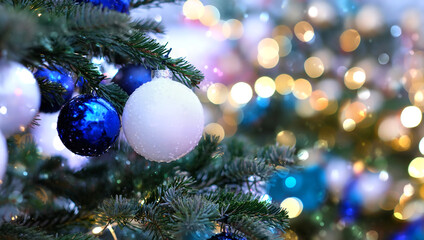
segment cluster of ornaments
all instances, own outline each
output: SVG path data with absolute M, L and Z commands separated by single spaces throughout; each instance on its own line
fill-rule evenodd
M 83 156 L 98 156 L 105 153 L 109 149 L 119 136 L 121 127 L 121 117 L 111 103 L 100 97 L 92 95 L 78 95 L 72 98 L 75 83 L 71 74 L 61 67 L 40 68 L 33 74 L 25 67 L 19 63 L 3 60 L 0 64 L 0 74 L 3 76 L 0 81 L 0 180 L 4 172 L 7 161 L 5 138 L 26 128 L 38 112 L 49 113 L 59 112 L 57 124 L 58 135 L 65 147 L 74 153 Z M 204 122 L 202 105 L 196 95 L 188 88 L 182 84 L 172 80 L 172 73 L 168 70 L 156 70 L 152 79 L 152 70 L 141 65 L 128 65 L 120 69 L 112 81 L 117 84 L 130 95 L 122 115 L 122 126 L 129 145 L 139 154 L 152 161 L 169 162 L 184 156 L 196 146 L 202 135 Z M 65 91 L 61 93 L 65 103 L 55 102 L 41 96 L 36 78 L 43 81 L 47 81 L 61 85 Z

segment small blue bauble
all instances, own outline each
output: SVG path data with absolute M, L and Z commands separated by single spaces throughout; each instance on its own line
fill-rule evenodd
M 326 183 L 324 170 L 319 166 L 311 166 L 300 170 L 291 169 L 287 172 L 278 172 L 272 176 L 267 185 L 267 191 L 269 196 L 275 201 L 281 202 L 282 201 L 289 197 L 296 197 L 302 201 L 304 210 L 309 211 L 317 209 L 324 201 L 326 196 Z
M 151 77 L 151 69 L 147 68 L 146 68 L 142 65 L 127 65 L 123 67 L 122 67 L 115 76 L 112 81 L 117 84 L 129 95 L 130 95 L 139 87 L 145 83 L 150 82 L 152 78 Z
M 90 2 L 94 5 L 102 5 L 107 8 L 113 10 L 124 13 L 129 13 L 130 0 L 75 0 L 78 2 L 86 2 L 86 3 Z
M 76 154 L 86 156 L 97 156 L 102 154 L 107 151 L 117 138 L 120 132 L 121 123 L 119 115 L 113 106 L 103 98 L 87 95 L 80 95 L 73 98 L 62 107 L 58 119 L 57 128 L 59 136 L 63 143 L 68 149 Z
M 72 78 L 69 72 L 60 67 L 56 67 L 57 71 L 55 70 L 50 70 L 46 68 L 39 69 L 34 75 L 37 78 L 44 78 L 48 81 L 60 84 L 66 91 L 61 94 L 64 100 L 62 104 L 59 102 L 51 102 L 47 99 L 43 97 L 41 100 L 40 112 L 50 113 L 59 111 L 62 105 L 70 99 L 71 99 L 74 89 L 74 83 Z

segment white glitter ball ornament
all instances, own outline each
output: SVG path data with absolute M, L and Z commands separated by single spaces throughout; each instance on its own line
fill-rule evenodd
M 32 120 L 38 111 L 40 104 L 40 92 L 38 84 L 33 75 L 26 67 L 16 62 L 4 60 L 0 60 L 0 130 L 6 138 L 20 130 L 23 131 Z
M 1 132 L 0 133 L 0 180 L 2 180 L 4 175 L 6 171 L 8 160 L 8 153 L 6 141 L 5 137 L 3 136 Z
M 182 84 L 172 80 L 172 76 L 170 70 L 160 70 L 154 72 L 154 76 L 151 82 L 145 83 L 134 91 L 129 98 L 125 106 L 122 117 L 122 123 L 125 135 L 128 142 L 137 153 L 145 157 L 146 159 L 158 162 L 170 162 L 183 156 L 192 150 L 198 143 L 202 135 L 204 124 L 203 108 L 197 96 L 188 88 Z

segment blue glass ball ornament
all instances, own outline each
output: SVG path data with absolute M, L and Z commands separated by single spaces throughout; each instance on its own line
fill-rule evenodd
M 124 13 L 129 13 L 130 0 L 75 0 L 78 2 L 83 2 L 87 3 L 90 2 L 94 5 L 102 5 L 107 8 L 113 10 Z
M 326 187 L 325 172 L 321 167 L 316 165 L 316 166 L 307 167 L 302 169 L 291 169 L 288 171 L 281 171 L 274 174 L 267 184 L 267 190 L 268 194 L 274 201 L 281 202 L 289 197 L 295 197 L 302 201 L 304 211 L 309 211 L 317 209 L 324 201 L 326 197 Z
M 60 67 L 56 67 L 57 71 L 55 70 L 51 70 L 46 68 L 42 68 L 36 71 L 34 75 L 37 78 L 44 78 L 49 81 L 53 83 L 58 83 L 66 90 L 62 94 L 63 102 L 54 101 L 50 101 L 46 97 L 42 97 L 41 102 L 40 108 L 40 112 L 51 113 L 59 111 L 62 105 L 66 102 L 71 99 L 74 89 L 74 82 L 69 72 L 64 69 Z M 53 96 L 50 97 L 53 98 Z
M 416 220 L 415 220 L 407 225 L 405 229 L 392 235 L 390 239 L 393 240 L 419 240 L 424 239 L 424 218 L 422 217 Z
M 80 95 L 73 98 L 63 106 L 59 114 L 57 128 L 59 136 L 63 143 L 68 149 L 76 154 L 86 156 L 97 156 L 105 153 L 116 140 L 120 132 L 121 123 L 119 115 L 113 106 L 103 98 L 89 95 Z
M 246 238 L 238 236 L 235 234 L 226 232 L 222 232 L 222 233 L 215 235 L 208 239 L 209 240 L 246 240 Z
M 137 88 L 146 83 L 151 81 L 152 80 L 151 73 L 151 69 L 147 68 L 142 65 L 127 65 L 123 67 L 119 69 L 119 70 L 115 76 L 112 81 L 113 82 L 117 84 L 129 95 L 131 95 Z

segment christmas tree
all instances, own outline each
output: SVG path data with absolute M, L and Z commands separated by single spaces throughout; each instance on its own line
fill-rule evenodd
M 219 137 L 203 134 L 203 112 L 201 104 L 191 89 L 198 87 L 204 77 L 202 73 L 184 59 L 169 57 L 170 49 L 154 40 L 151 35 L 164 33 L 163 25 L 152 19 L 133 19 L 128 14 L 130 9 L 155 7 L 163 3 L 174 2 L 166 0 L 107 1 L 39 0 L 0 0 L 1 57 L 0 70 L 0 239 L 250 239 L 271 239 L 278 236 L 288 228 L 287 213 L 284 208 L 258 196 L 259 183 L 271 178 L 277 171 L 293 164 L 293 148 L 278 145 L 258 146 L 240 139 L 233 139 L 220 145 Z M 104 69 L 99 69 L 99 61 L 106 66 L 122 67 L 111 80 Z

